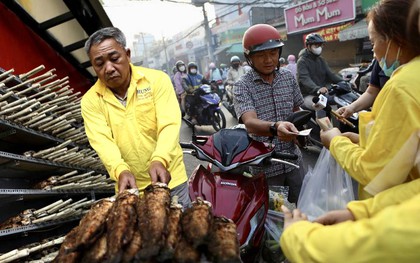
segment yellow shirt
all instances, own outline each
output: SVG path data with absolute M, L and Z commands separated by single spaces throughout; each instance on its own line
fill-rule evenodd
M 359 198 L 364 199 L 372 196 L 363 189 L 392 159 L 412 134 L 420 130 L 420 55 L 396 70 L 378 95 L 373 105 L 371 112 L 364 112 L 360 114 L 359 125 L 359 130 L 360 140 L 359 145 L 352 143 L 348 138 L 341 136 L 335 137 L 331 142 L 330 149 L 331 153 L 337 161 L 355 180 L 359 182 Z M 419 177 L 420 174 L 411 172 L 408 177 L 408 181 Z
M 297 222 L 286 229 L 282 234 L 280 241 L 283 252 L 292 263 L 340 263 L 344 262 L 359 263 L 392 263 L 396 262 L 413 263 L 420 263 L 420 183 L 419 179 L 386 190 L 369 199 L 361 201 L 354 201 L 348 204 L 348 208 L 358 220 L 345 222 L 329 226 L 325 226 L 307 221 Z
M 148 173 L 149 166 L 152 161 L 160 161 L 169 171 L 172 177 L 168 187 L 173 188 L 187 181 L 182 150 L 179 144 L 179 135 L 181 123 L 181 114 L 177 99 L 169 77 L 163 72 L 155 70 L 131 65 L 131 81 L 127 93 L 127 103 L 126 108 L 119 102 L 111 90 L 98 80 L 82 98 L 81 105 L 85 128 L 90 144 L 97 153 L 104 164 L 111 178 L 117 182 L 120 173 L 125 170 L 129 170 L 135 175 L 137 185 L 141 191 L 152 182 Z

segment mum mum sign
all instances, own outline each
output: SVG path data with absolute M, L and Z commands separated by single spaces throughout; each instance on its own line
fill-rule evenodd
M 298 4 L 285 9 L 285 16 L 287 32 L 288 34 L 295 33 L 329 25 L 344 22 L 355 19 L 356 12 L 355 11 L 355 0 L 314 0 Z

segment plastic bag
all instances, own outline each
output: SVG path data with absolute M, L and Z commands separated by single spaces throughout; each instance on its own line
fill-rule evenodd
M 352 182 L 350 177 L 331 155 L 329 150 L 324 147 L 321 151 L 314 168 L 309 170 L 306 175 L 303 182 L 300 194 L 297 208 L 307 215 L 309 220 L 313 220 L 329 211 L 343 209 L 345 209 L 348 202 L 354 200 L 354 195 Z

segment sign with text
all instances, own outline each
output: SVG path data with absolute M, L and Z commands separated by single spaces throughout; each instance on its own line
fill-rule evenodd
M 285 15 L 286 26 L 288 34 L 295 33 L 329 25 L 343 22 L 351 20 L 354 20 L 356 12 L 355 11 L 355 0 L 312 0 L 284 9 Z
M 322 28 L 322 29 L 311 33 L 316 33 L 322 36 L 326 42 L 330 42 L 339 40 L 339 36 L 338 38 L 339 32 L 340 32 L 348 28 L 354 24 L 353 22 L 348 22 L 346 23 L 341 25 L 330 27 Z M 302 35 L 304 36 L 303 37 L 303 43 L 305 43 L 306 36 L 310 33 Z

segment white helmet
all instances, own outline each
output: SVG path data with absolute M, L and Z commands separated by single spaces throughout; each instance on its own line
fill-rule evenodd
M 240 58 L 237 56 L 232 56 L 230 60 L 230 63 L 235 62 L 240 62 Z

